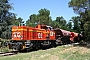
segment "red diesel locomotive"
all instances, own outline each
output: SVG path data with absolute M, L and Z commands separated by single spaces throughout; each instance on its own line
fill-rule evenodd
M 21 50 L 28 49 L 34 49 L 32 48 L 37 49 L 44 46 L 54 46 L 60 44 L 68 43 L 73 42 L 79 42 L 80 40 L 81 35 L 80 35 L 77 33 L 64 30 L 60 29 L 52 29 L 52 27 L 50 26 L 44 25 L 40 25 L 40 24 L 36 26 L 36 28 L 25 26 L 12 26 L 12 37 L 9 43 L 8 42 L 8 47 L 11 49 Z

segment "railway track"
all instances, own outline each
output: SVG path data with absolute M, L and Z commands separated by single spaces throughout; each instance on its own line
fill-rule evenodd
M 79 45 L 79 43 L 73 43 L 64 45 L 65 46 L 72 46 Z
M 7 56 L 14 55 L 18 54 L 18 51 L 12 51 L 10 52 L 0 52 L 0 57 Z

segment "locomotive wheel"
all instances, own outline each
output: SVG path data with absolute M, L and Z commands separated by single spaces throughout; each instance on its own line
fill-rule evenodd
M 22 49 L 22 44 L 18 43 L 16 43 L 14 47 L 16 50 L 21 51 Z
M 62 39 L 61 41 L 61 37 L 60 37 L 56 39 L 56 45 L 59 45 L 63 44 Z
M 33 48 L 34 50 L 38 50 L 40 48 L 40 44 L 38 43 L 37 42 Z
M 47 41 L 43 41 L 41 44 L 41 48 L 44 49 L 42 50 L 50 48 L 51 43 L 48 39 Z
M 52 41 L 51 43 L 51 47 L 56 47 L 56 45 L 55 41 Z

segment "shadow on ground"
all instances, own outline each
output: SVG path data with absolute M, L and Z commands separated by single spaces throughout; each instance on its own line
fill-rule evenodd
M 79 44 L 75 44 L 72 46 L 76 46 L 83 47 L 90 48 L 90 42 L 80 42 Z

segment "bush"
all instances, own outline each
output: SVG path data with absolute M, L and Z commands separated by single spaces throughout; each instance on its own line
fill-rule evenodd
M 1 47 L 0 50 L 0 52 L 9 52 L 11 50 L 6 47 Z
M 11 37 L 11 27 L 13 26 L 5 26 L 7 27 L 3 26 L 4 27 L 0 28 L 0 33 L 1 33 L 0 36 L 1 38 L 6 39 L 10 39 Z M 1 30 L 2 30 L 3 31 L 1 31 Z

